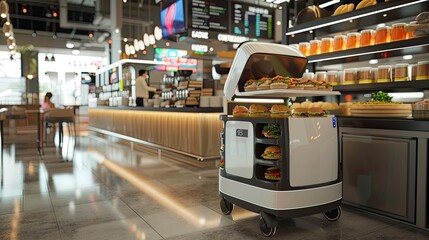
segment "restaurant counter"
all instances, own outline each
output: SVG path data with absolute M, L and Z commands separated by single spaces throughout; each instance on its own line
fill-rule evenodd
M 222 114 L 222 108 L 158 108 L 136 107 L 98 107 L 88 109 L 90 130 L 97 131 L 103 133 L 112 134 L 132 142 L 141 143 L 163 150 L 166 150 L 186 155 L 195 158 L 199 160 L 219 158 L 220 140 L 220 133 L 222 130 L 222 123 L 219 119 L 219 115 Z
M 399 220 L 424 229 L 429 229 L 429 201 L 428 176 L 429 120 L 422 120 L 374 117 L 338 117 L 340 147 L 340 155 L 343 171 L 343 203 L 371 212 Z

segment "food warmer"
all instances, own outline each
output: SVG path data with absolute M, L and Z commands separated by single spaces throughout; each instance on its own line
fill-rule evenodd
M 221 198 L 220 206 L 224 214 L 230 214 L 233 210 L 233 206 L 237 205 L 254 212 L 260 213 L 260 229 L 265 236 L 273 236 L 276 231 L 279 219 L 296 217 L 322 213 L 329 221 L 336 221 L 341 215 L 340 205 L 342 198 L 342 172 L 339 161 L 338 130 L 335 116 L 299 118 L 264 118 L 234 117 L 230 115 L 222 115 L 221 119 L 224 123 L 224 130 L 221 134 L 222 145 L 221 156 L 224 161 L 224 166 L 220 168 L 219 185 L 219 190 Z M 247 80 L 276 75 L 295 77 L 301 77 L 307 65 L 307 59 L 296 49 L 285 45 L 255 42 L 248 42 L 242 44 L 238 49 L 226 82 L 224 90 L 226 98 L 234 104 L 236 99 L 244 97 L 261 100 L 261 98 L 284 98 L 302 96 L 340 95 L 334 91 L 319 91 L 284 89 L 266 90 L 244 92 L 244 85 Z M 269 123 L 279 124 L 281 131 L 281 136 L 277 139 L 265 138 L 261 133 L 262 128 Z M 264 160 L 261 155 L 266 147 L 272 145 L 280 146 L 281 152 L 281 158 L 277 161 Z M 279 181 L 272 181 L 264 178 L 264 173 L 268 168 L 274 166 L 279 167 L 281 176 Z

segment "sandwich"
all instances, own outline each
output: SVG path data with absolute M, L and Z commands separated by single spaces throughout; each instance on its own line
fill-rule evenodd
M 273 118 L 287 118 L 289 115 L 289 108 L 285 105 L 278 105 L 276 104 L 272 106 L 270 110 L 272 119 Z
M 267 138 L 279 138 L 281 134 L 280 130 L 280 126 L 277 124 L 268 124 L 263 127 L 262 134 Z
M 273 89 L 284 89 L 288 88 L 288 85 L 290 81 L 290 79 L 289 77 L 277 76 L 273 78 L 272 79 L 272 83 L 271 81 L 270 88 Z
M 307 108 L 304 108 L 300 107 L 302 108 L 297 108 L 293 109 L 292 114 L 293 117 L 307 117 Z
M 281 155 L 281 152 L 280 147 L 276 146 L 270 146 L 266 148 L 264 152 L 261 156 L 265 159 L 270 160 L 276 160 L 280 159 Z
M 317 85 L 319 90 L 323 90 L 332 91 L 333 88 L 331 84 L 325 81 L 320 81 L 316 83 L 318 84 Z
M 289 84 L 288 83 L 288 88 L 290 88 L 302 90 L 304 89 L 304 85 L 302 81 L 299 79 L 295 78 L 291 78 Z
M 276 181 L 280 180 L 281 177 L 280 170 L 278 167 L 270 167 L 265 171 L 264 175 L 265 179 L 270 180 L 276 180 Z
M 253 79 L 246 81 L 245 85 L 244 86 L 244 90 L 247 91 L 256 91 L 257 89 L 257 81 L 255 80 L 251 80 Z
M 321 108 L 319 107 L 312 107 L 314 108 L 309 108 L 307 111 L 307 115 L 310 117 L 323 117 L 327 116 L 327 112 Z
M 236 117 L 248 117 L 248 108 L 244 106 L 238 105 L 236 105 L 233 109 L 233 116 Z
M 257 90 L 266 90 L 270 89 L 270 85 L 272 81 L 271 78 L 264 77 L 259 80 L 258 81 L 257 86 Z
M 252 104 L 249 108 L 248 115 L 249 113 L 249 117 L 269 117 L 270 115 L 269 111 L 268 110 L 266 106 L 256 104 Z

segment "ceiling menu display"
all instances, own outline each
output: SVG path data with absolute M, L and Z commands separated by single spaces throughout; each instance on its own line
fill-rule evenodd
M 238 35 L 243 35 L 252 38 L 259 38 L 272 39 L 274 36 L 273 28 L 274 14 L 274 10 L 271 8 L 262 7 L 253 5 L 249 5 L 244 3 L 238 2 L 233 2 L 232 5 L 233 10 L 231 23 L 232 27 L 232 33 Z
M 204 0 L 190 0 L 189 9 L 190 7 L 190 12 L 189 27 L 196 29 L 208 31 L 225 32 L 229 32 L 228 25 L 228 20 L 229 16 L 228 9 L 228 1 Z

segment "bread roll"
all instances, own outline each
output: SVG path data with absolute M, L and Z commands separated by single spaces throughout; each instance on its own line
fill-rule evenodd
M 348 3 L 347 10 L 344 12 L 343 13 L 349 12 L 353 10 L 355 6 L 353 3 L 350 3 L 349 5 Z
M 364 8 L 366 7 L 375 5 L 378 2 L 375 0 L 365 0 L 361 1 L 356 7 L 356 11 L 358 9 Z
M 321 107 L 322 109 L 327 110 L 332 110 L 333 108 L 332 109 L 332 104 L 330 102 L 326 102 L 322 104 Z
M 335 11 L 333 15 L 334 16 L 341 14 L 342 10 L 346 7 L 345 3 L 344 5 L 340 5 Z
M 310 107 L 312 103 L 311 101 L 305 101 L 307 102 L 302 102 L 301 104 L 301 108 L 306 108 L 306 109 L 310 108 Z
M 336 102 L 332 102 L 331 104 L 334 110 L 335 109 L 339 109 L 340 108 L 338 104 Z
M 290 109 L 301 108 L 301 104 L 299 103 L 293 103 L 290 108 Z

